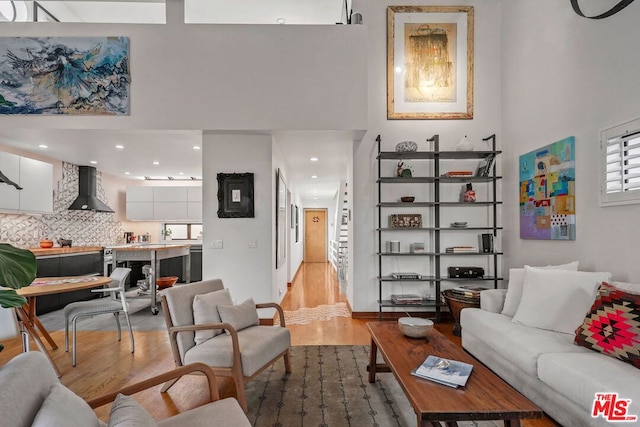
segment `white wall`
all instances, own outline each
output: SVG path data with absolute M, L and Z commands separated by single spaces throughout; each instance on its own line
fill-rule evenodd
M 130 36 L 131 102 L 131 115 L 121 117 L 79 116 L 0 116 L 0 127 L 23 128 L 163 129 L 241 130 L 286 129 L 346 130 L 366 128 L 366 49 L 366 29 L 359 25 L 296 26 L 287 25 L 188 25 L 14 23 L 0 26 L 0 36 Z
M 505 250 L 507 267 L 521 266 L 526 263 L 534 265 L 580 260 L 580 270 L 612 271 L 615 280 L 640 282 L 640 264 L 637 259 L 640 230 L 636 222 L 640 215 L 640 205 L 600 208 L 599 203 L 599 129 L 640 116 L 640 86 L 638 82 L 640 59 L 638 52 L 640 4 L 633 4 L 615 16 L 599 21 L 584 19 L 574 13 L 569 3 L 552 0 L 526 1 L 503 1 L 503 92 L 504 153 L 503 158 L 504 184 Z M 576 136 L 576 209 L 577 235 L 575 241 L 520 240 L 519 235 L 518 185 L 518 159 L 519 155 L 571 135 Z
M 257 302 L 276 301 L 277 290 L 272 289 L 272 272 L 275 266 L 274 253 L 274 221 L 273 199 L 275 178 L 275 172 L 272 168 L 272 137 L 267 135 L 212 134 L 205 132 L 202 146 L 203 166 L 203 224 L 204 231 L 203 246 L 203 279 L 221 278 L 238 304 L 251 297 Z M 218 218 L 217 181 L 217 173 L 244 173 L 249 172 L 254 174 L 254 218 Z M 215 240 L 223 240 L 223 249 L 213 249 L 212 245 Z M 249 248 L 249 242 L 254 240 L 258 243 L 256 248 Z
M 357 312 L 377 312 L 378 284 L 375 278 L 377 273 L 375 204 L 377 199 L 375 158 L 377 147 L 374 139 L 381 133 L 384 150 L 392 151 L 398 142 L 408 140 L 418 141 L 420 151 L 427 148 L 425 140 L 435 134 L 440 134 L 441 149 L 451 149 L 465 134 L 479 146 L 481 138 L 497 133 L 500 147 L 505 139 L 500 137 L 501 129 L 501 63 L 500 38 L 502 22 L 500 0 L 468 1 L 431 1 L 429 5 L 471 5 L 475 7 L 474 120 L 386 120 L 386 26 L 387 20 L 386 9 L 388 5 L 424 5 L 423 1 L 416 0 L 395 2 L 354 0 L 352 9 L 363 14 L 363 20 L 368 29 L 369 129 L 362 141 L 354 146 L 353 193 L 354 206 L 353 215 L 354 237 L 353 241 L 354 271 L 353 285 L 354 289 L 353 310 Z

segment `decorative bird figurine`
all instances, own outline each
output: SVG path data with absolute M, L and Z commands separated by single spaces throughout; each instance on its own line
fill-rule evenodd
M 7 185 L 11 185 L 15 187 L 18 190 L 22 190 L 23 188 L 21 187 L 16 183 L 10 179 L 0 171 L 0 183 L 6 183 Z

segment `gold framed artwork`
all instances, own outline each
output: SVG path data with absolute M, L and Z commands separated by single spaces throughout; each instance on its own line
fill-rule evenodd
M 472 6 L 389 6 L 387 12 L 387 119 L 473 119 L 473 58 L 474 10 Z

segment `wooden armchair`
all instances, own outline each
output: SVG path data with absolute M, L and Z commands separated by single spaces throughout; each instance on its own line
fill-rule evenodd
M 230 377 L 235 384 L 237 400 L 246 413 L 248 409 L 244 385 L 282 357 L 284 361 L 286 372 L 291 372 L 289 353 L 291 343 L 290 332 L 285 326 L 284 313 L 281 307 L 274 303 L 255 304 L 255 308 L 273 308 L 278 311 L 280 319 L 280 327 L 255 325 L 238 330 L 228 322 L 218 322 L 199 324 L 194 320 L 194 300 L 197 295 L 209 295 L 217 291 L 225 291 L 221 279 L 215 279 L 176 286 L 165 291 L 162 297 L 162 304 L 175 363 L 177 367 L 190 363 L 199 362 L 209 365 L 217 375 Z M 212 331 L 219 334 L 205 340 L 197 340 L 196 331 Z M 167 382 L 161 391 L 167 391 L 178 379 Z M 217 312 L 217 306 L 211 306 L 209 310 Z

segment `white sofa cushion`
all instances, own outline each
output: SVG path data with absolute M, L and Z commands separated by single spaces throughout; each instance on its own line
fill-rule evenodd
M 223 289 L 217 291 L 196 295 L 193 300 L 193 307 L 194 325 L 220 323 L 221 321 L 217 307 L 219 305 L 232 305 L 233 303 L 228 289 Z M 204 330 L 196 331 L 194 339 L 196 345 L 200 344 L 217 335 L 221 334 L 223 331 L 222 329 L 218 330 Z
M 620 399 L 632 399 L 629 409 L 629 414 L 640 416 L 640 371 L 629 364 L 594 352 L 580 353 L 550 353 L 540 355 L 538 363 L 538 377 L 543 382 L 583 408 L 587 413 L 591 413 L 595 394 L 617 392 Z M 629 426 L 633 423 L 625 423 Z
M 501 314 L 510 316 L 514 316 L 517 310 L 521 300 L 525 277 L 525 268 L 513 268 L 509 270 L 509 276 L 507 292 Z M 569 263 L 560 265 L 552 265 L 541 267 L 535 267 L 533 268 L 548 269 L 557 269 L 573 271 L 577 271 L 579 262 L 577 260 Z
M 49 393 L 39 409 L 33 422 L 32 427 L 53 427 L 57 426 L 74 427 L 83 427 L 100 426 L 99 420 L 91 408 L 86 402 L 63 385 L 59 383 L 51 386 Z
M 567 334 L 574 334 L 577 327 L 581 325 L 594 300 L 598 286 L 604 281 L 609 281 L 612 273 L 604 272 L 591 272 L 556 270 L 544 270 L 525 266 L 525 280 L 522 297 L 517 311 L 513 318 L 514 322 L 532 327 L 555 331 Z
M 478 308 L 466 308 L 461 311 L 461 324 L 463 332 L 472 334 L 480 338 L 491 349 L 510 361 L 527 374 L 535 377 L 537 373 L 537 360 L 540 355 L 547 352 L 565 352 L 592 353 L 588 350 L 573 344 L 573 334 L 563 334 L 547 330 L 528 327 L 512 322 L 510 317 L 495 313 L 491 313 Z

